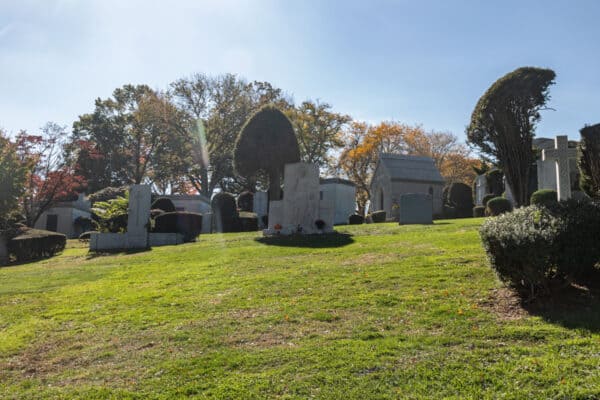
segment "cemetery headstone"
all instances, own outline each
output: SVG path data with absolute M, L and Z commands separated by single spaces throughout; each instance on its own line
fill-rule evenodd
M 571 198 L 571 187 L 569 163 L 569 158 L 573 158 L 576 154 L 576 149 L 569 149 L 568 144 L 568 137 L 565 135 L 555 137 L 555 149 L 542 149 L 542 161 L 554 161 L 554 168 L 556 179 L 556 188 L 559 201 Z
M 253 212 L 257 214 L 260 229 L 261 228 L 266 228 L 263 226 L 262 217 L 268 214 L 268 192 L 255 192 L 254 197 Z
M 400 196 L 399 218 L 399 222 L 401 225 L 408 224 L 432 224 L 433 220 L 432 216 L 433 212 L 433 205 L 432 198 L 429 194 L 415 193 L 410 193 L 408 194 L 404 194 Z

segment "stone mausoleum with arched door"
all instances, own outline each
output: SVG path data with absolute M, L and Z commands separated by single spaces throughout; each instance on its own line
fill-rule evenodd
M 386 211 L 388 219 L 396 220 L 399 213 L 400 195 L 410 193 L 422 193 L 432 195 L 433 215 L 441 215 L 443 205 L 442 194 L 445 182 L 435 164 L 434 160 L 429 157 L 402 155 L 384 153 L 380 155 L 370 186 L 371 195 L 370 206 L 370 212 L 382 210 Z

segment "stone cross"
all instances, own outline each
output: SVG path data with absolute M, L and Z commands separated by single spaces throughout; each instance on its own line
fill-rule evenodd
M 555 141 L 555 149 L 546 149 L 542 150 L 542 161 L 553 160 L 556 162 L 556 169 L 558 200 L 568 200 L 571 196 L 571 187 L 569 165 L 569 158 L 572 158 L 576 156 L 576 149 L 568 149 L 568 138 L 565 134 L 561 136 L 556 136 Z

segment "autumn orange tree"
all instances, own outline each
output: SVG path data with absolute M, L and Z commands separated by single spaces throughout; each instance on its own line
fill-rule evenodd
M 465 145 L 459 142 L 457 137 L 447 132 L 427 132 L 419 125 L 409 125 L 393 121 L 384 121 L 377 125 L 371 126 L 363 122 L 353 122 L 345 132 L 344 140 L 345 146 L 339 157 L 338 169 L 357 184 L 357 203 L 359 213 L 364 214 L 370 195 L 370 181 L 378 160 L 380 153 L 388 153 L 423 156 L 427 156 L 433 158 L 442 175 L 448 183 L 459 182 L 470 184 L 475 177 L 475 173 L 472 167 L 480 166 L 480 161 L 470 157 L 470 151 Z

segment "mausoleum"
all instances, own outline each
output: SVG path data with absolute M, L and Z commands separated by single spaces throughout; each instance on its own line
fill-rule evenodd
M 388 218 L 396 219 L 399 214 L 400 196 L 404 194 L 415 193 L 427 194 L 431 196 L 432 200 L 433 214 L 441 214 L 443 205 L 442 194 L 445 182 L 432 158 L 428 157 L 390 154 L 382 153 L 379 158 L 370 186 L 371 195 L 370 204 L 371 211 L 385 210 Z

